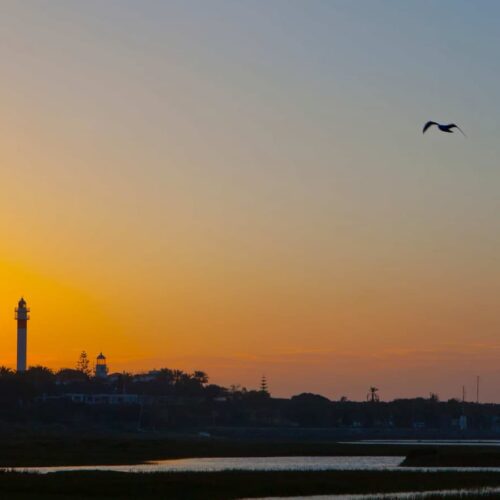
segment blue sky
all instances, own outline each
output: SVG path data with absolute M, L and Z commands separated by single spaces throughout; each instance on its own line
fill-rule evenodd
M 500 378 L 491 354 L 497 349 L 500 236 L 498 226 L 500 71 L 500 3 L 492 1 L 140 1 L 54 1 L 5 1 L 0 7 L 0 53 L 4 71 L 0 82 L 1 132 L 0 232 L 6 235 L 0 261 L 11 282 L 0 299 L 9 304 L 24 292 L 34 305 L 33 326 L 33 356 L 54 366 L 68 364 L 83 349 L 101 351 L 120 369 L 147 369 L 163 364 L 205 369 L 220 383 L 257 384 L 265 370 L 280 395 L 302 390 L 339 392 L 324 381 L 335 365 L 338 377 L 349 381 L 342 394 L 361 398 L 369 385 L 385 386 L 386 395 L 425 394 L 432 380 L 433 390 L 451 395 L 479 373 L 491 382 L 490 398 Z M 428 119 L 458 123 L 469 137 L 420 131 Z M 395 380 L 385 361 L 397 355 L 408 366 L 403 384 Z M 10 319 L 0 320 L 7 348 L 3 363 L 8 364 L 14 348 L 9 332 Z M 63 291 L 67 301 L 60 327 L 51 318 Z M 73 337 L 64 332 L 76 308 L 80 319 Z M 300 364 L 307 366 L 307 377 L 293 375 Z

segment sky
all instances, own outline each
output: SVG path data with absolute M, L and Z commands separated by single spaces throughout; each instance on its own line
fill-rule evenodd
M 13 309 L 23 294 L 32 310 L 28 331 L 28 364 L 73 368 L 82 349 L 94 359 L 102 350 L 112 371 L 140 371 L 163 367 L 207 371 L 213 383 L 257 388 L 264 373 L 275 397 L 313 391 L 331 398 L 365 399 L 369 386 L 379 387 L 381 400 L 437 393 L 443 399 L 461 396 L 465 384 L 468 399 L 476 398 L 476 376 L 481 376 L 480 400 L 500 402 L 500 246 L 499 215 L 500 3 L 492 0 L 394 0 L 152 1 L 1 0 L 0 13 L 0 364 L 15 367 L 16 332 Z M 428 119 L 459 124 L 468 136 L 420 131 Z

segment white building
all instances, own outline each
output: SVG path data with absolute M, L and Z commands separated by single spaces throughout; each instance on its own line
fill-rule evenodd
M 64 395 L 73 402 L 91 405 L 112 405 L 135 404 L 140 403 L 140 397 L 136 394 L 92 394 L 72 393 Z

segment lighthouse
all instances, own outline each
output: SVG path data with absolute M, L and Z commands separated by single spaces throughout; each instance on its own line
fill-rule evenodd
M 27 365 L 27 321 L 30 319 L 29 314 L 30 311 L 23 297 L 18 301 L 18 306 L 15 310 L 15 318 L 17 321 L 17 372 L 25 372 Z
M 106 362 L 106 358 L 101 352 L 97 358 L 96 360 L 95 373 L 96 378 L 105 379 L 106 379 L 108 374 L 108 370 Z

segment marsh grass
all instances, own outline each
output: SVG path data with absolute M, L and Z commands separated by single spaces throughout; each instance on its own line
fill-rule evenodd
M 500 486 L 500 473 L 482 472 L 459 473 L 453 472 L 415 472 L 402 470 L 397 472 L 379 471 L 258 472 L 245 472 L 237 471 L 210 473 L 138 473 L 134 474 L 91 471 L 38 474 L 15 473 L 7 471 L 0 474 L 0 498 L 19 499 L 37 498 L 78 499 L 110 499 L 117 498 L 130 499 L 167 498 L 171 500 L 229 500 L 243 498 L 337 494 L 366 494 L 453 489 L 465 489 Z

